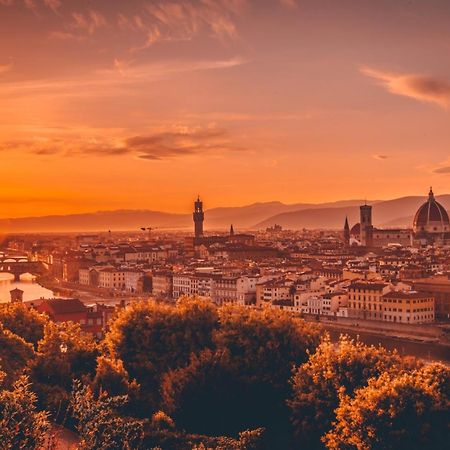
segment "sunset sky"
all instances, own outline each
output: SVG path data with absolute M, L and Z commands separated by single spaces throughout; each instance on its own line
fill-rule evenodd
M 436 194 L 450 193 L 450 0 L 141 0 L 0 0 L 0 218 L 117 209 L 148 209 L 188 213 L 198 192 L 204 198 L 206 207 L 242 205 L 261 201 L 316 202 L 355 198 L 384 199 L 410 195 L 426 195 L 431 184 Z

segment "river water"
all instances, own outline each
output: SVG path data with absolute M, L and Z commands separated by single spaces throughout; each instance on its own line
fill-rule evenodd
M 429 361 L 439 361 L 447 365 L 450 365 L 450 347 L 444 344 L 434 343 L 417 342 L 404 339 L 400 339 L 388 336 L 378 336 L 358 330 L 358 332 L 345 331 L 341 332 L 333 329 L 327 329 L 333 341 L 337 342 L 340 334 L 348 334 L 354 339 L 358 338 L 367 345 L 380 345 L 390 350 L 396 349 L 400 355 L 407 355 L 412 356 Z
M 14 276 L 6 273 L 0 273 L 0 303 L 10 302 L 10 291 L 16 288 L 18 288 L 24 291 L 23 298 L 24 301 L 35 300 L 42 297 L 47 298 L 53 298 L 54 296 L 53 292 L 43 287 L 36 283 L 31 275 L 22 275 L 19 282 L 14 282 Z

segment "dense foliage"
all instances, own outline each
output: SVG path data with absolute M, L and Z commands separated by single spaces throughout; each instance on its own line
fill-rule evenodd
M 33 450 L 52 446 L 49 438 L 50 420 L 77 431 L 80 450 L 140 449 L 184 450 L 355 449 L 443 449 L 450 440 L 450 384 L 449 369 L 437 364 L 427 366 L 380 347 L 368 346 L 344 336 L 335 344 L 318 327 L 282 311 L 267 309 L 258 310 L 231 306 L 217 308 L 206 300 L 183 298 L 175 305 L 149 301 L 132 304 L 119 312 L 103 340 L 97 341 L 83 334 L 79 326 L 69 323 L 56 324 L 20 305 L 10 305 L 0 309 L 0 441 L 5 449 L 25 448 Z
M 336 420 L 332 429 L 323 439 L 329 449 L 383 449 L 392 450 L 447 449 L 449 444 L 450 430 L 449 414 L 450 408 L 450 369 L 437 364 L 399 374 L 386 372 L 379 377 L 371 379 L 365 387 L 357 390 L 353 398 L 344 394 L 336 411 Z
M 42 448 L 50 430 L 50 426 L 46 412 L 39 412 L 36 408 L 36 395 L 31 391 L 31 387 L 26 377 L 21 377 L 13 384 L 12 388 L 0 390 L 0 445 L 3 450 L 28 449 L 33 449 Z M 4 387 L 3 382 L 5 374 L 0 372 L 0 388 Z
M 337 344 L 333 344 L 326 335 L 314 353 L 311 354 L 308 361 L 297 368 L 292 378 L 293 395 L 288 403 L 292 411 L 291 418 L 296 439 L 301 445 L 314 448 L 320 445 L 320 439 L 323 434 L 330 429 L 331 424 L 335 417 L 334 411 L 338 407 L 341 395 L 346 394 L 351 396 L 356 389 L 367 384 L 369 379 L 401 365 L 401 358 L 395 353 L 389 352 L 382 347 L 366 346 L 361 342 L 352 340 L 345 336 L 341 336 Z
M 84 386 L 79 382 L 75 382 L 74 389 L 71 401 L 71 405 L 74 417 L 77 421 L 77 427 L 80 437 L 80 442 L 79 447 L 84 450 L 123 450 L 140 449 L 143 439 L 143 427 L 141 422 L 137 420 L 119 416 L 117 412 L 127 401 L 126 396 L 116 396 L 112 397 L 101 391 L 96 397 L 90 387 Z
M 28 343 L 22 338 L 13 333 L 7 329 L 0 322 L 0 367 L 4 373 L 5 384 L 10 385 L 22 374 L 29 363 L 34 359 L 35 355 L 32 345 Z
M 0 322 L 4 327 L 22 338 L 27 342 L 32 344 L 36 348 L 39 341 L 43 338 L 45 325 L 48 321 L 47 316 L 40 314 L 35 310 L 20 303 L 7 303 L 3 304 L 0 304 Z
M 207 301 L 186 298 L 179 300 L 178 307 L 152 302 L 135 303 L 123 311 L 111 326 L 111 330 L 105 339 L 106 345 L 113 359 L 122 361 L 125 369 L 131 378 L 136 380 L 141 388 L 141 405 L 135 405 L 145 417 L 152 413 L 152 409 L 156 409 L 159 402 L 159 388 L 162 376 L 167 371 L 187 364 L 191 354 L 212 347 L 212 332 L 218 325 L 218 317 L 217 310 Z

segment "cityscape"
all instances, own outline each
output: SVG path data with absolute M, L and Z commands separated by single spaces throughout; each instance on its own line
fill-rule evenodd
M 0 359 L 0 450 L 445 450 L 450 440 L 450 216 L 448 107 L 450 103 L 449 29 L 450 5 L 445 0 L 391 2 L 387 0 L 134 0 L 126 1 L 0 0 L 0 99 Z

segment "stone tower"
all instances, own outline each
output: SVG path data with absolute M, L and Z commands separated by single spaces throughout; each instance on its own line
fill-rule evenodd
M 194 224 L 195 237 L 198 238 L 203 236 L 203 225 L 204 219 L 203 204 L 199 197 L 199 195 L 197 201 L 195 201 L 194 206 L 193 218 Z
M 372 213 L 372 206 L 366 204 L 361 206 L 360 207 L 360 231 L 361 245 L 364 246 L 371 247 L 373 243 L 373 236 Z

